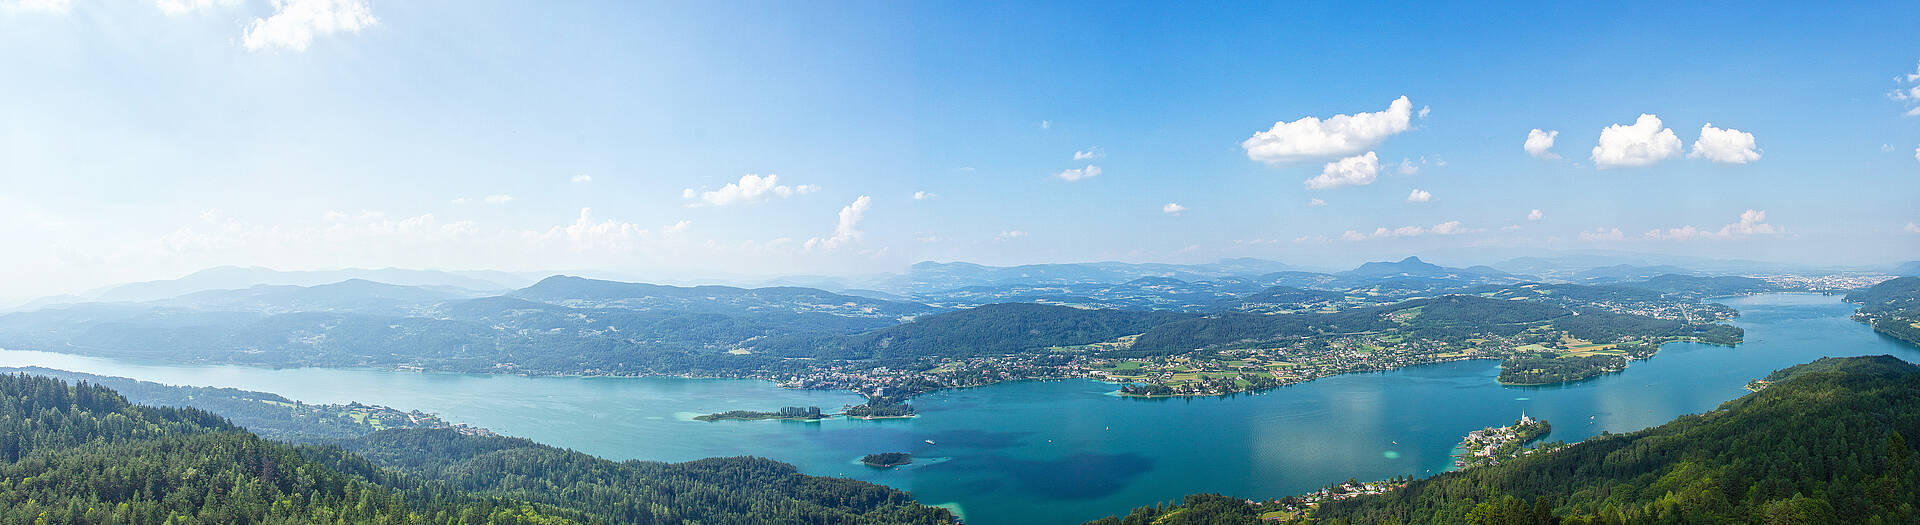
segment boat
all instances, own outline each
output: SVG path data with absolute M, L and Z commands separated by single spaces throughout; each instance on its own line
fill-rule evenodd
M 925 440 L 924 442 L 929 445 L 934 445 L 935 443 L 934 441 L 929 439 L 930 440 Z

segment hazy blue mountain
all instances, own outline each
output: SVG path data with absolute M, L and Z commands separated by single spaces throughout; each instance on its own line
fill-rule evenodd
M 1665 274 L 1642 281 L 1619 282 L 1615 284 L 1622 286 L 1647 289 L 1667 293 L 1704 297 L 1758 293 L 1770 291 L 1778 291 L 1779 288 L 1763 280 L 1754 278 L 1729 276 L 1709 277 L 1674 274 Z
M 768 312 L 822 313 L 850 317 L 891 319 L 933 313 L 939 309 L 916 303 L 840 294 L 812 288 L 776 287 L 750 289 L 715 285 L 686 287 L 589 279 L 569 276 L 552 276 L 528 287 L 509 293 L 511 297 L 572 307 L 591 308 L 615 308 L 633 310 L 669 310 L 687 312 L 747 313 Z
M 1680 275 L 1691 275 L 1691 271 L 1677 266 L 1667 265 L 1641 266 L 1625 264 L 1620 264 L 1584 270 L 1574 274 L 1571 279 L 1576 282 L 1587 283 L 1614 283 L 1628 281 L 1644 281 L 1658 276 L 1671 274 Z
M 482 293 L 462 288 L 442 286 L 401 286 L 359 279 L 351 279 L 335 283 L 312 286 L 262 285 L 236 290 L 207 290 L 147 303 L 153 305 L 208 310 L 234 310 L 279 313 L 310 311 L 337 311 L 399 315 L 425 311 L 442 302 L 479 297 Z
M 1416 257 L 1408 257 L 1396 262 L 1367 262 L 1354 269 L 1335 274 L 1341 279 L 1334 284 L 1348 286 L 1361 286 L 1383 280 L 1416 279 L 1470 283 L 1509 283 L 1531 281 L 1531 277 L 1516 275 L 1488 266 L 1475 266 L 1467 268 L 1449 268 L 1426 262 Z
M 1911 261 L 1901 264 L 1895 267 L 1892 274 L 1902 276 L 1920 276 L 1920 261 Z
M 311 286 L 358 279 L 403 286 L 439 286 L 481 291 L 499 291 L 523 286 L 528 280 L 505 272 L 456 272 L 391 268 L 379 269 L 352 269 L 309 271 L 283 271 L 264 268 L 223 266 L 199 271 L 177 279 L 130 283 L 109 288 L 86 300 L 114 302 L 135 302 L 165 299 L 200 291 L 245 289 L 260 285 Z
M 919 298 L 941 306 L 967 307 L 1010 302 L 1040 303 L 1098 309 L 1205 311 L 1218 302 L 1242 295 L 1258 292 L 1262 287 L 1256 278 L 1230 277 L 1194 282 L 1168 277 L 1149 276 L 1117 284 L 1095 283 L 1073 284 L 1008 284 L 972 286 L 949 290 L 921 293 Z
M 1203 264 L 1134 263 L 1108 262 L 1045 264 L 1000 267 L 961 262 L 942 263 L 929 261 L 914 264 L 904 278 L 904 286 L 914 294 L 986 285 L 1103 284 L 1123 283 L 1143 277 L 1163 277 L 1192 282 L 1232 276 L 1253 276 L 1295 269 L 1283 263 L 1249 258 L 1238 258 Z

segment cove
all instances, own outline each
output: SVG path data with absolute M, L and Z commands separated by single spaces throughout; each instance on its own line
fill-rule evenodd
M 1203 491 L 1262 498 L 1298 494 L 1353 476 L 1363 480 L 1439 472 L 1451 464 L 1447 454 L 1462 435 L 1473 429 L 1509 422 L 1523 412 L 1555 424 L 1549 439 L 1575 441 L 1607 431 L 1627 432 L 1666 422 L 1678 415 L 1705 411 L 1744 393 L 1743 384 L 1776 369 L 1827 356 L 1890 354 L 1912 361 L 1920 358 L 1920 350 L 1876 334 L 1847 318 L 1854 308 L 1831 295 L 1773 294 L 1721 300 L 1741 311 L 1747 342 L 1734 348 L 1677 342 L 1621 373 L 1572 384 L 1541 387 L 1500 386 L 1495 361 L 1466 361 L 1333 377 L 1259 393 L 1223 398 L 1143 399 L 1114 397 L 1113 386 L 1086 380 L 1020 382 L 928 394 L 913 400 L 923 416 L 906 420 L 794 422 L 697 422 L 692 415 L 731 410 L 759 410 L 798 405 L 835 409 L 861 400 L 846 392 L 784 390 L 764 381 L 667 378 L 530 377 L 335 369 L 272 370 L 246 367 L 146 364 L 40 352 L 0 351 L 4 366 L 41 366 L 175 384 L 232 387 L 276 393 L 309 402 L 365 402 L 433 412 L 451 420 L 611 458 L 680 461 L 712 456 L 759 455 L 793 463 L 809 474 L 853 477 L 906 489 L 927 504 L 951 504 L 972 524 L 1075 523 Z M 890 451 L 913 452 L 915 463 L 887 471 L 858 464 L 864 454 Z

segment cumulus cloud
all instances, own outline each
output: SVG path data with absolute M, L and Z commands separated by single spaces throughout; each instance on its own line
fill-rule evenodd
M 1624 239 L 1624 234 L 1619 228 L 1607 228 L 1601 227 L 1593 230 L 1579 233 L 1579 238 L 1583 241 L 1618 241 Z
M 1043 130 L 1047 130 L 1051 128 L 1052 123 L 1048 120 L 1043 120 L 1038 123 L 1038 127 Z
M 685 199 L 698 199 L 697 203 L 689 203 L 688 206 L 708 205 L 713 206 L 722 206 L 739 203 L 755 203 L 774 198 L 782 198 L 810 193 L 818 190 L 819 186 L 809 185 L 786 186 L 778 183 L 778 175 L 768 175 L 764 177 L 752 174 L 744 175 L 736 182 L 731 182 L 716 190 L 702 192 L 689 188 L 683 190 L 682 194 Z
M 1390 103 L 1388 108 L 1379 112 L 1336 115 L 1324 120 L 1310 116 L 1289 122 L 1278 122 L 1269 130 L 1256 133 L 1240 144 L 1251 160 L 1274 164 L 1353 154 L 1368 149 L 1390 136 L 1410 129 L 1411 104 L 1407 97 L 1403 96 Z
M 1398 165 L 1397 170 L 1400 175 L 1410 175 L 1417 174 L 1418 172 L 1425 163 L 1424 157 L 1420 164 L 1414 164 L 1411 159 L 1403 159 Z
M 1915 152 L 1915 157 L 1917 161 L 1920 161 L 1920 147 L 1916 147 Z
M 1709 123 L 1702 126 L 1699 138 L 1693 143 L 1689 158 L 1703 158 L 1718 163 L 1745 164 L 1758 160 L 1762 154 L 1756 149 L 1754 135 L 1734 129 L 1719 129 Z
M 1326 206 L 1327 204 L 1324 200 L 1317 198 L 1311 198 L 1306 204 L 1311 207 L 1315 207 Z
M 1651 230 L 1642 235 L 1645 239 L 1654 240 L 1682 241 L 1704 239 L 1735 239 L 1758 235 L 1772 235 L 1785 233 L 1785 230 L 1766 223 L 1766 211 L 1749 209 L 1743 212 L 1735 222 L 1723 226 L 1717 230 L 1703 229 L 1688 225 L 1675 228 Z
M 316 37 L 340 33 L 354 33 L 378 23 L 366 0 L 273 0 L 274 13 L 266 18 L 256 18 L 248 25 L 242 40 L 247 49 L 254 51 L 278 48 L 299 52 L 305 51 Z
M 522 234 L 530 239 L 565 239 L 570 250 L 577 252 L 596 251 L 630 251 L 637 247 L 647 234 L 647 230 L 635 224 L 608 219 L 595 221 L 591 208 L 582 208 L 574 223 L 563 226 L 556 226 L 541 235 L 530 232 Z
M 1666 128 L 1656 115 L 1642 113 L 1632 125 L 1613 124 L 1602 130 L 1598 143 L 1592 150 L 1591 157 L 1597 168 L 1604 169 L 1619 167 L 1637 167 L 1651 165 L 1679 153 L 1682 147 L 1680 141 L 1671 129 Z
M 1028 236 L 1028 233 L 1022 230 L 1008 230 L 996 235 L 996 241 L 1003 241 L 1020 238 Z
M 804 247 L 808 250 L 833 250 L 847 243 L 858 240 L 865 233 L 857 229 L 871 203 L 870 196 L 862 195 L 839 211 L 838 218 L 834 232 L 831 236 L 812 238 L 805 242 Z
M 921 191 L 917 191 L 912 194 L 912 199 L 917 200 L 927 200 L 939 197 L 936 193 Z
M 1348 230 L 1342 233 L 1340 239 L 1351 242 L 1376 239 L 1414 237 L 1429 235 L 1455 235 L 1469 232 L 1458 220 L 1439 223 L 1430 227 L 1412 226 L 1404 226 L 1396 228 L 1380 227 L 1369 233 L 1364 233 L 1357 230 Z
M 1905 231 L 1908 233 L 1920 234 L 1920 224 L 1916 224 L 1915 222 L 1908 222 L 1905 227 Z
M 570 182 L 575 183 L 589 183 L 593 181 L 593 176 L 586 174 L 578 174 L 570 177 Z
M 1094 177 L 1100 175 L 1102 171 L 1100 167 L 1096 165 L 1089 165 L 1084 168 L 1067 169 L 1055 175 L 1064 180 L 1071 182 Z
M 1407 202 L 1427 202 L 1431 201 L 1432 197 L 1431 193 L 1420 189 L 1413 189 L 1407 198 Z
M 1543 130 L 1535 128 L 1530 131 L 1523 145 L 1523 149 L 1531 156 L 1541 159 L 1550 160 L 1559 160 L 1561 156 L 1549 150 L 1554 146 L 1558 130 Z
M 1073 160 L 1087 160 L 1103 158 L 1105 155 L 1105 150 L 1097 145 L 1086 150 L 1080 150 L 1075 152 L 1073 156 Z
M 1901 102 L 1909 108 L 1903 115 L 1910 116 L 1920 116 L 1920 85 L 1913 85 L 1920 82 L 1920 68 L 1916 68 L 1916 72 L 1902 75 L 1895 77 L 1895 82 L 1901 86 L 1888 94 L 1889 98 Z
M 1532 221 L 1537 221 L 1543 219 L 1544 217 L 1542 210 L 1538 209 L 1532 209 L 1527 215 L 1527 220 Z
M 1370 151 L 1362 155 L 1345 158 L 1325 164 L 1321 174 L 1304 182 L 1308 189 L 1320 190 L 1352 185 L 1367 185 L 1375 181 L 1379 170 L 1377 155 Z
M 1161 210 L 1164 213 L 1177 215 L 1187 210 L 1187 208 L 1179 204 L 1170 202 L 1163 205 Z

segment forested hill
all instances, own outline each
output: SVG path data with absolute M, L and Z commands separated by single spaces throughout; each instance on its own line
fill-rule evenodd
M 1920 345 L 1920 277 L 1902 277 L 1880 283 L 1866 289 L 1850 293 L 1845 297 L 1846 301 L 1862 305 L 1856 318 L 1871 325 L 1876 332 L 1905 341 L 1911 344 Z
M 948 511 L 917 505 L 905 493 L 864 482 L 800 475 L 789 465 L 757 458 L 718 458 L 685 463 L 613 462 L 508 438 L 466 436 L 450 430 L 388 430 L 349 444 L 397 468 L 389 469 L 337 447 L 294 446 L 262 439 L 199 409 L 156 408 L 131 404 L 110 389 L 85 383 L 69 384 L 53 378 L 0 374 L 0 523 L 371 523 L 414 524 L 705 523 L 932 524 L 953 522 Z
M 1553 523 L 1536 516 L 1535 506 L 1546 506 L 1559 523 L 1913 523 L 1920 518 L 1920 467 L 1907 436 L 1920 437 L 1920 368 L 1890 356 L 1828 358 L 1789 369 L 1769 388 L 1726 403 L 1714 411 L 1633 433 L 1597 437 L 1558 452 L 1527 457 L 1508 463 L 1439 475 L 1387 494 L 1325 504 L 1315 515 L 1324 522 L 1437 524 L 1446 523 Z
M 914 321 L 861 334 L 846 336 L 776 337 L 755 343 L 754 351 L 786 356 L 849 359 L 906 359 L 924 357 L 960 357 L 1009 354 L 1043 350 L 1049 347 L 1090 344 L 1141 333 L 1161 324 L 1195 316 L 1172 312 L 1086 309 L 1026 303 L 1004 303 L 926 316 Z
M 1661 426 L 1626 434 L 1602 435 L 1561 450 L 1427 478 L 1387 493 L 1325 503 L 1311 514 L 1315 524 L 1497 524 L 1508 525 L 1646 523 L 1890 524 L 1920 521 L 1920 465 L 1908 436 L 1920 437 L 1920 367 L 1889 356 L 1824 359 L 1776 373 L 1773 386 L 1727 403 L 1706 414 L 1684 416 Z M 1199 496 L 1177 505 L 1136 509 L 1131 515 L 1097 522 L 1115 524 L 1256 524 L 1249 506 L 1218 496 Z

